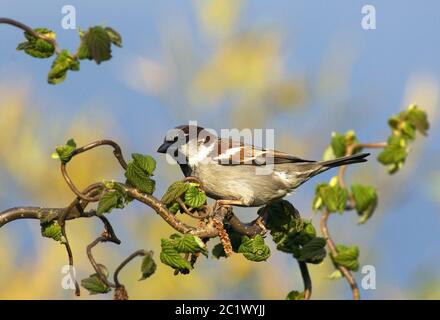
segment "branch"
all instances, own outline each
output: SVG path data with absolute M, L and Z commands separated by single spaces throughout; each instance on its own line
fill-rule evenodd
M 327 209 L 323 209 L 322 215 L 320 223 L 321 231 L 323 235 L 327 242 L 327 246 L 328 246 L 333 256 L 337 256 L 338 252 L 334 243 L 329 233 L 327 224 L 330 213 Z M 358 287 L 356 281 L 350 271 L 344 266 L 340 265 L 336 265 L 337 269 L 341 272 L 346 279 L 349 284 L 352 291 L 353 299 L 358 300 L 360 299 L 360 295 Z
M 0 24 L 8 24 L 20 29 L 30 34 L 35 37 L 43 40 L 53 45 L 55 49 L 55 51 L 58 55 L 61 52 L 57 42 L 55 39 L 46 36 L 37 32 L 32 28 L 18 21 L 8 18 L 0 17 Z

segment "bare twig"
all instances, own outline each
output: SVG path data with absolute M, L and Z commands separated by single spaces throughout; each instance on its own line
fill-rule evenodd
M 305 300 L 309 300 L 311 298 L 312 290 L 312 283 L 310 275 L 308 270 L 307 263 L 300 261 L 298 261 L 299 266 L 304 285 L 304 298 Z

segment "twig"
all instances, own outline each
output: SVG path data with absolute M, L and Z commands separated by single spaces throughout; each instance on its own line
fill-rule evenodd
M 109 287 L 115 287 L 115 284 L 111 283 L 103 273 L 102 270 L 94 258 L 92 252 L 92 248 L 96 246 L 98 244 L 102 242 L 106 242 L 110 240 L 108 238 L 104 236 L 100 236 L 88 245 L 86 250 L 88 258 L 94 269 L 100 280 L 104 283 Z
M 311 279 L 306 262 L 298 261 L 299 266 L 304 285 L 304 298 L 305 300 L 309 300 L 311 298 L 312 290 L 312 283 Z
M 18 28 L 30 34 L 35 37 L 43 40 L 53 45 L 56 53 L 59 54 L 61 51 L 56 40 L 52 38 L 46 36 L 37 32 L 32 28 L 20 22 L 13 19 L 8 18 L 0 17 L 0 24 L 8 24 Z
M 143 249 L 135 251 L 131 254 L 124 260 L 121 263 L 116 269 L 114 273 L 114 282 L 116 287 L 118 287 L 122 286 L 122 285 L 119 281 L 118 277 L 121 270 L 132 260 L 138 256 L 145 256 L 150 253 L 151 253 L 151 251 L 141 250 Z
M 323 209 L 322 215 L 320 223 L 321 231 L 323 235 L 327 242 L 327 246 L 328 246 L 333 256 L 337 256 L 338 252 L 334 243 L 330 236 L 327 224 L 330 212 L 326 209 Z M 344 266 L 336 264 L 336 266 L 346 279 L 349 284 L 352 291 L 352 295 L 354 300 L 360 300 L 360 295 L 358 287 L 356 281 L 350 271 Z

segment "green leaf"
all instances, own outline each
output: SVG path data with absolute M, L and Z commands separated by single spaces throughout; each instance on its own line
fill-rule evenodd
M 333 132 L 332 135 L 331 146 L 333 150 L 333 154 L 334 154 L 336 158 L 345 156 L 346 150 L 346 136 L 336 132 Z
M 41 223 L 41 233 L 43 237 L 49 238 L 61 243 L 64 243 L 65 240 L 62 235 L 61 227 L 58 223 L 57 221 L 52 221 L 48 223 Z
M 295 258 L 302 262 L 317 264 L 322 262 L 326 255 L 326 251 L 324 248 L 326 244 L 326 239 L 319 237 L 315 237 L 308 242 L 296 253 L 294 253 Z
M 97 210 L 97 214 L 100 215 L 104 213 L 112 212 L 110 211 L 115 208 L 121 209 L 125 207 L 126 202 L 124 194 L 121 191 L 117 190 L 112 190 L 105 192 L 101 197 L 98 204 Z
M 107 31 L 103 27 L 99 26 L 94 27 L 90 27 L 86 32 L 84 32 L 81 38 L 81 44 L 79 50 L 78 49 L 79 54 L 78 55 L 79 59 L 84 59 L 95 60 L 96 63 L 99 64 L 103 61 L 111 60 L 111 46 L 112 40 Z
M 323 205 L 331 212 L 338 212 L 343 213 L 345 210 L 347 199 L 348 193 L 346 189 L 341 187 L 338 185 L 333 186 L 327 185 L 321 185 L 317 190 L 319 196 L 322 200 Z
M 81 284 L 84 288 L 88 290 L 90 295 L 109 293 L 107 292 L 111 291 L 110 287 L 99 278 L 98 273 L 97 275 L 96 273 L 91 275 L 87 278 L 81 280 Z
M 180 253 L 196 253 L 200 252 L 204 254 L 205 255 L 207 255 L 207 252 L 206 247 L 203 241 L 197 236 L 196 236 L 189 234 L 182 236 L 175 234 L 172 237 L 174 241 L 175 249 Z
M 154 252 L 150 251 L 144 256 L 141 267 L 142 277 L 138 280 L 144 280 L 148 278 L 152 275 L 153 275 L 156 270 L 157 266 L 153 258 L 153 253 Z
M 166 239 L 161 239 L 161 246 L 162 250 L 161 251 L 160 258 L 161 262 L 175 269 L 180 270 L 191 270 L 192 268 L 191 264 L 185 259 L 180 254 L 175 247 L 174 241 Z
M 156 167 L 156 162 L 154 158 L 148 155 L 144 155 L 136 153 L 132 154 L 133 159 L 135 164 L 141 168 L 144 172 L 150 176 L 152 176 L 154 171 Z
M 70 70 L 74 71 L 78 71 L 80 65 L 79 61 L 75 59 L 71 56 L 67 50 L 62 50 L 57 56 L 53 63 L 48 75 L 48 82 L 51 84 L 56 84 L 60 83 L 64 81 L 67 75 L 67 71 Z
M 353 271 L 357 271 L 359 267 L 358 256 L 359 258 L 359 250 L 358 246 L 345 246 L 340 244 L 336 246 L 338 253 L 336 256 L 332 256 L 333 261 L 337 264 L 340 265 L 344 266 L 348 269 Z
M 145 156 L 137 154 L 133 154 L 133 160 L 129 162 L 125 175 L 129 183 L 138 189 L 142 192 L 149 194 L 153 193 L 155 189 L 155 181 L 150 178 L 155 167 L 155 161 L 149 156 Z
M 52 158 L 56 159 L 60 159 L 61 163 L 66 163 L 70 161 L 71 158 L 73 153 L 76 149 L 76 144 L 74 140 L 73 139 L 69 139 L 65 145 L 56 147 L 56 151 L 52 154 Z
M 222 244 L 220 243 L 219 243 L 215 245 L 212 250 L 212 256 L 217 259 L 220 259 L 222 257 L 227 257 Z
M 429 128 L 429 123 L 428 121 L 426 112 L 420 109 L 417 105 L 413 104 L 409 106 L 409 107 L 406 114 L 406 120 L 413 126 L 422 134 L 426 136 Z
M 180 208 L 180 207 L 179 203 L 176 202 L 172 203 L 169 207 L 168 205 L 168 209 L 171 213 L 176 214 L 179 212 Z
M 366 186 L 358 184 L 353 184 L 351 187 L 353 197 L 355 201 L 356 207 L 357 212 L 360 216 L 359 224 L 365 223 L 372 215 L 376 207 L 378 202 L 378 198 L 377 193 L 375 188 L 371 186 Z
M 305 298 L 304 292 L 292 291 L 288 293 L 285 299 L 286 300 L 304 300 Z
M 120 34 L 112 28 L 108 27 L 106 27 L 105 30 L 109 36 L 112 44 L 116 45 L 118 47 L 122 47 L 122 38 Z
M 170 186 L 166 192 L 163 196 L 161 200 L 163 203 L 167 205 L 173 202 L 179 197 L 187 191 L 190 186 L 191 185 L 182 181 L 177 181 L 170 185 Z
M 407 155 L 406 143 L 403 138 L 395 136 L 391 136 L 388 141 L 388 144 L 378 156 L 377 158 L 379 162 L 385 165 L 396 164 L 402 162 L 406 159 Z
M 199 190 L 196 186 L 192 185 L 188 188 L 188 189 L 185 194 L 185 204 L 190 207 L 193 208 L 199 208 L 205 204 L 206 200 L 206 196 L 204 192 L 200 191 Z
M 238 252 L 244 255 L 246 259 L 257 262 L 266 261 L 270 255 L 270 251 L 269 247 L 265 244 L 264 239 L 261 235 L 258 235 L 253 238 L 250 238 L 246 236 L 243 236 L 241 245 L 238 250 Z
M 17 46 L 17 50 L 24 50 L 24 52 L 33 57 L 40 58 L 47 58 L 52 56 L 55 52 L 55 48 L 53 44 L 45 40 L 35 37 L 31 33 L 24 32 L 25 37 L 27 41 L 21 43 Z M 55 33 L 49 29 L 41 28 L 35 28 L 34 31 L 45 36 L 49 38 L 55 39 Z

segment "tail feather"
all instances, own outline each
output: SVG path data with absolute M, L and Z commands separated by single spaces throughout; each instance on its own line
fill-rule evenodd
M 358 154 L 347 156 L 341 157 L 336 159 L 318 162 L 323 167 L 327 169 L 344 165 L 347 165 L 357 163 L 365 162 L 367 161 L 366 157 L 370 155 L 369 153 L 360 153 L 362 154 Z

